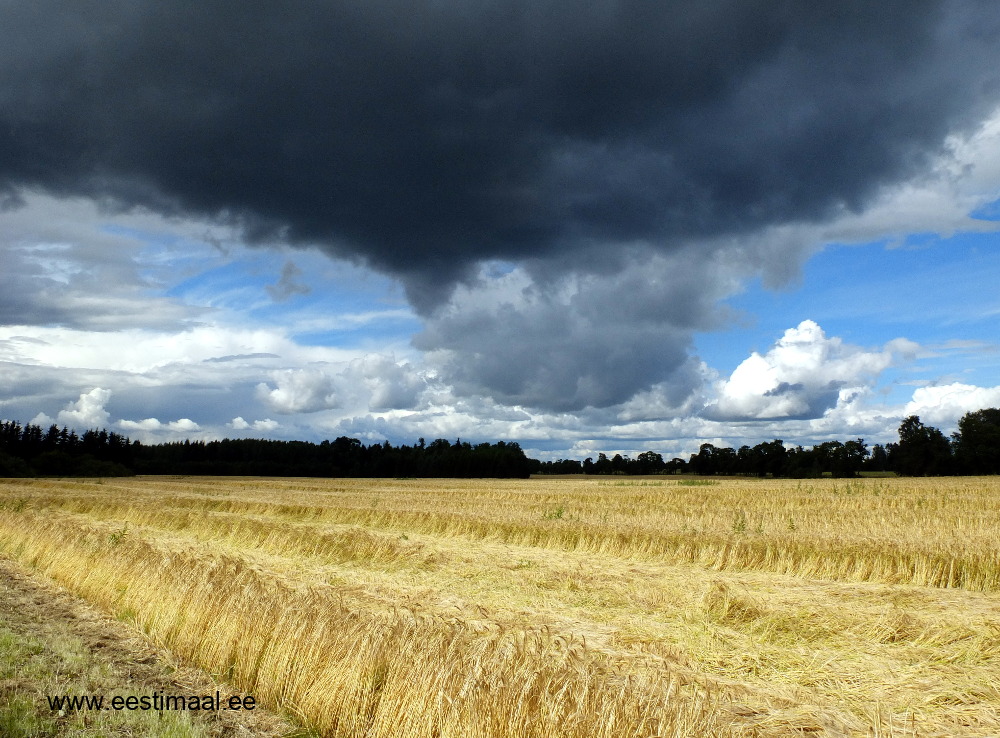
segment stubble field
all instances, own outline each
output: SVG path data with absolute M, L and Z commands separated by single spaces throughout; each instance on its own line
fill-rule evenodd
M 821 480 L 697 480 L 666 477 L 505 480 L 364 480 L 185 478 L 147 478 L 117 480 L 0 480 L 0 553 L 141 630 L 156 644 L 326 736 L 405 738 L 700 736 L 1000 736 L 1000 480 L 994 478 Z

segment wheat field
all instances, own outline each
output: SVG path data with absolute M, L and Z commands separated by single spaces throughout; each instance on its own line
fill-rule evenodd
M 993 478 L 819 480 L 714 480 L 594 477 L 517 480 L 362 480 L 139 477 L 113 480 L 0 480 L 0 552 L 141 629 L 155 643 L 325 736 L 407 738 L 702 736 L 1000 736 L 1000 480 Z

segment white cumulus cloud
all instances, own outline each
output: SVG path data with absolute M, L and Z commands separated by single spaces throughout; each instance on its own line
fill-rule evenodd
M 200 430 L 199 424 L 188 418 L 182 418 L 167 424 L 167 429 L 173 432 L 191 432 Z
M 243 417 L 239 416 L 226 425 L 234 430 L 253 430 L 265 432 L 276 430 L 281 427 L 279 423 L 269 418 L 261 420 L 257 420 L 252 423 L 248 422 Z
M 88 429 L 106 426 L 110 416 L 105 406 L 112 396 L 111 390 L 98 387 L 81 394 L 76 402 L 70 402 L 63 410 L 59 411 L 56 420 L 59 424 L 67 427 Z M 38 425 L 47 425 L 52 423 L 52 419 L 43 413 L 39 413 L 31 422 Z
M 165 423 L 156 418 L 148 418 L 138 421 L 123 420 L 118 424 L 121 428 L 131 431 L 143 431 L 147 432 L 166 431 L 174 433 L 184 433 L 197 431 L 201 429 L 200 425 L 194 421 L 188 418 L 183 418 Z
M 1000 407 L 1000 386 L 983 387 L 955 382 L 950 384 L 921 387 L 915 390 L 911 401 L 907 403 L 904 409 L 905 416 L 918 415 L 924 423 L 954 427 L 962 415 L 979 409 Z
M 814 418 L 871 383 L 879 374 L 892 365 L 898 354 L 913 354 L 917 345 L 903 339 L 895 339 L 878 351 L 869 351 L 845 343 L 838 337 L 827 337 L 821 327 L 812 320 L 804 320 L 795 328 L 788 329 L 766 354 L 754 352 L 735 369 L 730 377 L 719 384 L 717 400 L 707 408 L 706 415 L 718 418 L 743 419 L 792 418 Z

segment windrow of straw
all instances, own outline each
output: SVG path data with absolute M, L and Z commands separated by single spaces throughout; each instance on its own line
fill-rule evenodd
M 343 533 L 332 537 L 312 526 L 289 527 L 297 521 L 419 532 L 439 536 L 498 540 L 513 545 L 651 558 L 703 565 L 717 570 L 762 571 L 818 578 L 963 589 L 988 592 L 1000 591 L 1000 546 L 982 546 L 980 529 L 991 521 L 977 521 L 976 535 L 955 535 L 950 528 L 947 536 L 905 535 L 863 535 L 843 527 L 834 534 L 822 534 L 792 525 L 768 532 L 750 530 L 742 510 L 723 529 L 663 528 L 635 520 L 605 522 L 576 518 L 568 519 L 481 510 L 455 512 L 441 503 L 430 509 L 404 509 L 366 505 L 331 494 L 313 502 L 247 500 L 228 496 L 183 496 L 171 498 L 167 506 L 155 500 L 138 501 L 97 496 L 41 496 L 32 500 L 32 507 L 46 505 L 102 517 L 107 516 L 173 529 L 194 528 L 218 538 L 220 527 L 233 526 L 227 537 L 274 553 L 327 555 L 334 558 L 356 556 L 362 542 L 346 543 Z M 419 555 L 413 545 L 405 546 L 387 536 L 370 540 L 367 533 L 357 532 L 352 536 L 365 538 L 364 555 L 387 560 L 409 558 L 419 564 Z M 206 513 L 235 516 L 225 523 L 202 519 Z M 255 522 L 249 516 L 267 516 L 269 522 Z
M 509 630 L 401 610 L 358 609 L 331 587 L 301 585 L 238 558 L 193 544 L 171 545 L 132 529 L 61 513 L 8 506 L 0 512 L 0 549 L 106 609 L 134 621 L 163 646 L 265 702 L 292 711 L 323 735 L 407 738 L 421 736 L 488 738 L 509 735 L 532 737 L 723 736 L 731 732 L 699 685 L 685 684 L 663 668 L 623 671 L 608 657 L 547 633 L 527 629 Z
M 182 533 L 187 536 L 244 549 L 253 549 L 285 557 L 315 557 L 331 563 L 338 563 L 361 560 L 378 564 L 401 564 L 420 568 L 432 566 L 442 558 L 441 553 L 428 551 L 424 545 L 403 540 L 399 534 L 385 533 L 348 525 L 316 527 L 316 525 L 247 516 L 234 513 L 199 512 L 189 508 L 177 508 L 167 505 L 104 504 L 99 509 L 89 508 L 84 514 L 95 519 L 112 519 L 123 523 Z
M 367 731 L 387 700 L 398 669 L 418 681 L 442 684 L 437 695 L 416 686 L 398 699 L 420 705 L 412 734 L 475 734 L 477 722 L 449 708 L 476 700 L 477 710 L 491 711 L 482 685 L 515 677 L 537 687 L 535 672 L 559 675 L 602 696 L 626 684 L 650 715 L 674 711 L 675 733 L 698 732 L 699 709 L 719 712 L 706 734 L 856 736 L 878 734 L 932 738 L 1000 733 L 997 655 L 1000 651 L 1000 595 L 994 583 L 1000 486 L 996 479 L 760 480 L 580 479 L 566 480 L 352 480 L 159 477 L 109 480 L 0 480 L 0 542 L 18 542 L 22 563 L 50 569 L 64 539 L 71 542 L 61 581 L 84 594 L 223 676 L 239 673 L 251 684 L 282 648 L 292 649 L 283 688 L 260 689 L 293 710 L 305 702 L 296 663 L 305 660 L 313 677 L 323 672 L 307 653 L 328 653 L 355 676 L 354 658 L 383 665 L 348 681 L 367 698 L 341 697 L 367 716 L 326 732 Z M 589 704 L 567 686 L 520 704 L 542 726 L 548 713 L 568 723 Z M 215 618 L 254 634 L 243 657 L 233 630 L 198 624 Z M 272 648 L 270 639 L 278 622 L 298 640 Z M 570 706 L 554 714 L 539 707 L 565 699 Z M 253 596 L 226 589 L 234 575 Z M 31 558 L 40 540 L 54 547 L 44 556 Z M 260 603 L 262 622 L 242 613 Z M 184 598 L 203 608 L 184 615 Z M 583 733 L 604 730 L 597 719 Z

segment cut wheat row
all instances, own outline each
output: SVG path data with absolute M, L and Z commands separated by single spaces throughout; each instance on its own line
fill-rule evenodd
M 487 628 L 457 620 L 396 610 L 354 610 L 330 587 L 302 586 L 233 557 L 200 550 L 158 546 L 135 535 L 123 536 L 115 525 L 3 509 L 0 519 L 4 551 L 108 610 L 130 618 L 164 646 L 270 704 L 291 710 L 324 735 L 406 738 L 412 736 L 526 736 L 570 738 L 589 736 L 675 736 L 726 735 L 730 732 L 698 685 L 685 685 L 663 669 L 621 672 L 603 655 L 539 631 Z
M 984 517 L 981 527 L 990 524 L 989 545 L 982 542 L 985 532 L 963 530 L 956 521 L 946 533 L 933 538 L 914 532 L 895 536 L 851 535 L 847 525 L 843 535 L 819 535 L 806 529 L 786 529 L 757 534 L 740 517 L 726 529 L 702 530 L 691 528 L 657 529 L 647 524 L 520 516 L 514 517 L 453 512 L 442 505 L 422 510 L 353 506 L 334 494 L 325 496 L 321 505 L 279 500 L 270 502 L 207 496 L 139 500 L 99 496 L 42 496 L 32 501 L 32 507 L 45 506 L 178 530 L 186 528 L 213 539 L 222 530 L 278 553 L 314 553 L 343 548 L 343 536 L 329 537 L 313 525 L 294 525 L 298 522 L 351 524 L 368 528 L 498 540 L 515 545 L 654 558 L 704 565 L 719 570 L 753 570 L 850 581 L 866 581 L 986 591 L 1000 591 L 1000 549 L 992 535 L 992 519 Z M 948 527 L 946 519 L 938 527 Z

